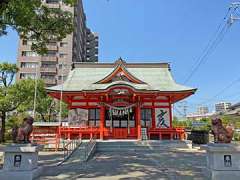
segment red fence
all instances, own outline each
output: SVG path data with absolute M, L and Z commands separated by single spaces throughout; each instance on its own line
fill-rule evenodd
M 31 137 L 32 141 L 38 143 L 38 144 L 49 145 L 47 146 L 52 145 L 51 147 L 57 149 L 59 148 L 60 141 L 61 137 L 63 139 L 89 139 L 95 136 L 99 139 L 100 137 L 100 128 L 94 127 L 74 127 L 62 126 L 58 127 L 54 126 L 56 127 L 34 127 Z M 185 132 L 184 128 L 152 128 L 148 129 L 148 138 L 151 139 L 162 140 L 167 139 L 171 140 L 176 139 L 182 140 L 185 139 Z M 130 128 L 128 133 L 128 128 L 113 128 L 111 132 L 109 128 L 104 128 L 104 138 L 107 139 L 136 139 L 137 137 L 137 128 Z

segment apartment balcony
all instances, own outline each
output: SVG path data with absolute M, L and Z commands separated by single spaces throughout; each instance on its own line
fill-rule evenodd
M 23 50 L 26 51 L 31 51 L 31 45 L 27 44 L 22 44 L 20 45 L 21 47 L 22 52 Z
M 93 42 L 87 45 L 87 49 L 92 49 L 98 47 L 98 43 L 97 42 Z
M 34 73 L 36 72 L 36 68 L 20 67 L 20 70 L 21 72 Z M 38 71 L 38 68 L 37 69 Z
M 52 86 L 57 84 L 57 81 L 54 79 L 43 79 L 45 84 L 48 86 Z
M 41 58 L 40 56 L 34 56 L 36 57 L 30 56 L 22 56 L 18 57 L 19 62 L 38 62 L 42 59 Z
M 60 4 L 58 3 L 47 3 L 46 6 L 47 4 L 48 8 L 60 8 Z
M 56 45 L 47 45 L 47 49 L 50 50 L 54 51 L 58 51 L 58 46 Z
M 57 73 L 57 68 L 55 67 L 41 67 L 40 70 L 41 73 Z
M 48 62 L 55 62 L 59 59 L 55 56 L 43 56 L 42 58 L 41 56 L 41 61 Z

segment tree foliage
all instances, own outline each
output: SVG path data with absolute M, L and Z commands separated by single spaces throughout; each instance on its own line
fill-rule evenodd
M 33 115 L 28 113 L 33 111 L 35 84 L 35 80 L 29 79 L 25 80 L 22 80 L 8 86 L 9 87 L 1 86 L 0 89 L 0 117 L 2 120 L 1 136 L 0 140 L 5 141 L 5 124 L 7 119 L 7 128 L 10 129 L 15 125 L 19 125 L 22 121 L 23 117 L 27 115 Z M 43 80 L 37 80 L 37 87 L 36 110 L 36 121 L 40 120 L 41 121 L 50 121 L 58 119 L 59 109 L 59 102 L 48 96 L 45 87 Z M 62 117 L 67 117 L 68 113 L 67 106 L 65 103 L 62 103 Z M 10 114 L 7 116 L 8 112 Z
M 44 82 L 41 80 L 37 80 L 37 82 L 34 80 L 29 79 L 28 82 L 29 88 L 25 89 L 27 90 L 29 95 L 28 100 L 24 102 L 17 108 L 17 112 L 22 113 L 26 112 L 27 111 L 33 111 L 34 101 L 34 95 L 35 87 L 35 83 L 37 83 L 37 88 L 36 105 L 36 109 L 35 109 L 37 116 L 36 115 L 36 120 L 45 121 L 51 121 L 57 118 L 59 111 L 59 101 L 58 101 L 47 95 L 47 91 L 46 91 Z M 68 113 L 67 107 L 65 103 L 62 103 L 62 116 L 65 117 Z
M 2 124 L 1 127 L 1 135 L 0 140 L 4 141 L 5 127 L 5 122 L 7 113 L 11 111 L 16 110 L 21 104 L 29 99 L 29 96 L 28 91 L 25 90 L 29 88 L 29 85 L 26 80 L 22 81 L 17 82 L 19 83 L 12 84 L 14 76 L 18 69 L 17 68 L 15 64 L 6 63 L 2 63 L 1 65 L 0 63 L 0 72 L 1 76 L 0 81 L 0 115 Z
M 222 120 L 222 122 L 224 126 L 231 124 L 236 128 L 240 128 L 240 116 L 228 115 L 223 115 L 220 117 Z
M 180 120 L 175 116 L 173 117 L 172 126 L 175 128 L 180 127 L 185 128 L 189 128 L 187 129 L 191 128 L 191 121 L 187 120 Z
M 46 5 L 42 4 L 41 0 L 2 0 L 0 3 L 0 36 L 7 34 L 7 28 L 10 27 L 17 31 L 20 37 L 23 39 L 32 40 L 32 50 L 40 54 L 46 53 L 47 49 L 46 47 L 49 42 L 54 41 L 60 41 L 73 31 L 73 14 L 69 11 L 65 11 L 59 8 L 48 8 Z M 62 0 L 66 4 L 72 6 L 76 3 L 76 0 Z
M 6 62 L 1 64 L 0 65 L 0 83 L 5 87 L 6 87 L 10 86 L 13 80 L 14 76 L 18 70 L 17 66 L 15 65 L 17 64 L 11 64 Z

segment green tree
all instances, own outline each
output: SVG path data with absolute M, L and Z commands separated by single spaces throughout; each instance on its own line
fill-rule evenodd
M 37 120 L 46 121 L 50 121 L 52 120 L 54 116 L 58 115 L 59 111 L 59 101 L 56 100 L 49 96 L 48 97 L 47 91 L 46 91 L 44 82 L 40 79 L 41 80 L 37 80 L 37 88 L 36 105 L 36 109 L 35 109 L 37 116 L 34 118 Z M 20 105 L 17 110 L 17 111 L 22 113 L 28 111 L 33 111 L 34 98 L 35 84 L 36 83 L 35 80 L 29 79 L 28 81 L 29 87 L 27 90 L 29 93 L 28 100 L 27 100 Z M 68 113 L 67 107 L 65 103 L 62 103 L 62 117 L 66 117 Z
M 2 63 L 1 65 L 0 63 L 0 72 L 1 76 L 0 83 L 1 84 L 0 89 L 0 115 L 2 124 L 1 125 L 1 132 L 0 137 L 1 141 L 5 140 L 4 136 L 5 132 L 5 125 L 6 117 L 7 113 L 16 110 L 21 104 L 25 103 L 30 100 L 29 95 L 32 88 L 30 85 L 28 80 L 23 80 L 18 82 L 14 84 L 12 83 L 13 81 L 14 76 L 18 70 L 15 64 L 6 63 Z
M 3 140 L 4 140 L 5 126 L 6 112 L 9 112 L 7 111 L 12 110 L 11 104 L 8 104 L 8 101 L 11 97 L 8 96 L 13 90 L 9 88 L 11 85 L 15 74 L 18 70 L 17 66 L 15 64 L 3 63 L 1 64 L 0 65 L 0 108 L 1 126 L 0 141 Z
M 47 91 L 46 91 L 44 82 L 41 80 L 39 80 L 37 84 L 38 84 L 37 92 L 36 105 L 36 111 L 40 116 L 40 120 L 43 121 L 50 121 L 53 119 L 54 115 L 56 115 L 58 116 L 60 107 L 59 109 L 60 102 L 55 99 L 51 98 L 53 97 L 48 96 Z M 66 117 L 68 113 L 67 107 L 65 103 L 62 102 L 62 111 L 61 115 L 62 117 Z
M 54 41 L 60 41 L 73 31 L 73 17 L 72 13 L 68 11 L 64 11 L 59 8 L 49 8 L 45 5 L 41 3 L 41 0 L 0 0 L 0 36 L 7 34 L 7 28 L 10 27 L 17 31 L 17 32 L 21 38 L 32 41 L 32 50 L 40 54 L 44 54 L 47 50 L 46 46 L 49 42 Z M 62 0 L 66 4 L 72 6 L 76 3 L 76 0 Z

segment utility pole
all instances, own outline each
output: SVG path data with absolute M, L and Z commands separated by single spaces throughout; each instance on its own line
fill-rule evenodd
M 34 97 L 33 112 L 33 117 L 35 120 L 36 112 L 36 107 L 37 93 L 38 79 L 38 72 L 37 71 L 39 63 L 38 61 L 35 65 L 35 84 L 34 93 Z
M 61 66 L 62 64 L 61 77 L 61 85 L 60 98 L 59 113 L 59 122 L 61 125 L 62 121 L 62 109 L 63 95 L 63 90 L 64 86 L 63 88 L 64 78 L 64 72 L 65 68 L 68 68 L 68 64 L 63 60 Z
M 177 106 L 182 109 L 184 117 L 186 118 L 187 114 L 187 107 L 188 109 L 187 101 L 183 101 L 178 104 L 181 104 Z
M 63 60 L 62 62 L 61 66 L 62 64 L 61 78 L 61 84 L 62 82 L 61 87 L 60 98 L 60 102 L 59 106 L 60 104 L 59 109 L 59 122 L 61 125 L 62 121 L 62 106 L 63 92 L 63 86 L 64 80 L 63 76 L 65 63 L 64 62 Z
M 240 20 L 240 14 L 235 12 L 238 11 L 240 7 L 240 2 L 233 2 L 232 4 L 231 2 L 230 9 L 232 9 L 229 20 L 228 21 L 231 26 L 236 20 Z

